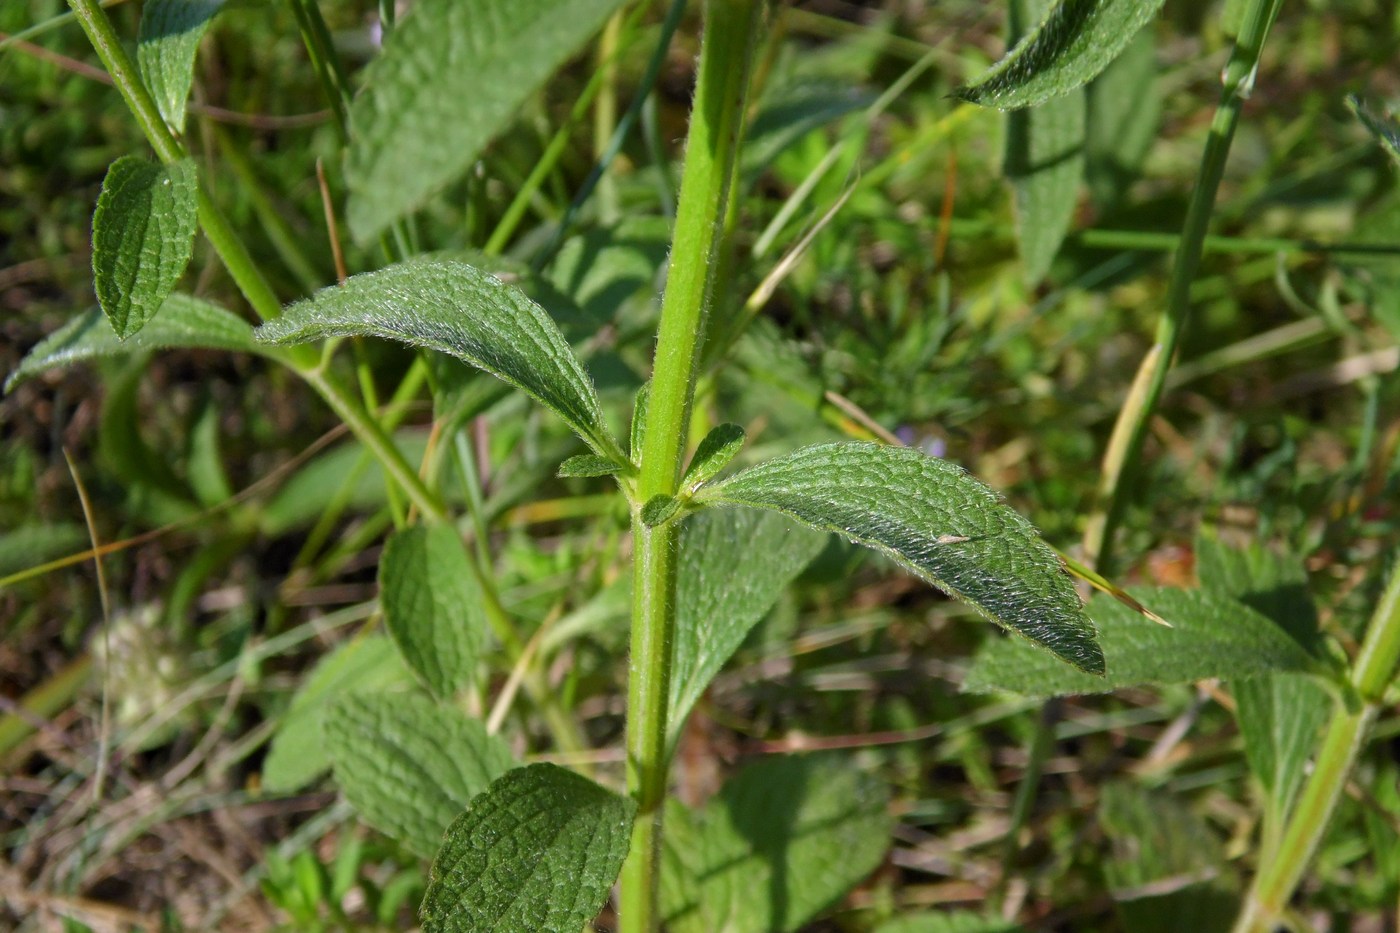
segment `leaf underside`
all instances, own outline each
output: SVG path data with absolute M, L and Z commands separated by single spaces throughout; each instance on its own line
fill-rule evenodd
M 1054 553 L 1023 517 L 1000 503 L 996 494 L 956 465 L 926 456 L 917 450 L 860 443 L 816 445 L 744 470 L 701 491 L 705 500 L 778 510 L 813 526 L 878 549 L 921 578 L 974 606 L 991 620 L 1034 641 L 1079 669 L 1101 675 L 1105 666 L 1094 632 L 1072 583 Z
M 423 205 L 431 194 L 466 173 L 488 144 L 518 118 L 521 105 L 599 29 L 621 0 L 420 0 L 389 36 L 383 50 L 367 71 L 365 88 L 351 109 L 352 135 L 347 155 L 346 178 L 350 193 L 348 223 L 356 241 L 364 245 L 401 216 Z
M 622 464 L 627 461 L 605 423 L 593 383 L 555 323 L 542 308 L 515 288 L 465 263 L 447 260 L 418 260 L 351 277 L 344 285 L 325 289 L 308 299 L 289 306 L 282 316 L 259 327 L 257 338 L 284 345 L 337 336 L 376 336 L 441 351 L 488 372 L 522 390 L 564 419 L 597 454 Z
M 969 102 L 1005 110 L 1031 106 L 1081 87 L 1102 72 L 1145 24 L 1153 18 L 1164 0 L 1061 0 L 1042 23 L 1029 33 L 978 81 L 954 91 L 955 96 Z
M 421 909 L 424 933 L 577 933 L 601 908 L 627 854 L 636 804 L 581 776 L 552 764 L 540 763 L 510 771 L 477 796 L 451 826 L 433 864 L 431 878 Z
M 112 163 L 105 178 L 93 219 L 93 255 L 94 287 L 100 304 L 117 336 L 125 338 L 139 331 L 158 311 L 178 283 L 192 255 L 197 216 L 197 179 L 194 161 L 187 159 L 165 165 L 126 155 Z

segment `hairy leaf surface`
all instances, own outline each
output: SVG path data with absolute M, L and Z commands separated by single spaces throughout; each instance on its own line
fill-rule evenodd
M 1104 70 L 1141 28 L 1152 19 L 1164 0 L 1060 0 L 1040 25 L 1029 33 L 978 81 L 958 89 L 954 94 L 966 101 L 1005 110 L 1031 106 L 1081 87 Z
M 980 651 L 962 686 L 968 692 L 1006 691 L 1034 696 L 1101 693 L 1134 685 L 1188 683 L 1208 678 L 1244 679 L 1275 671 L 1307 671 L 1315 666 L 1312 657 L 1272 622 L 1240 603 L 1200 591 L 1143 588 L 1132 594 L 1163 616 L 1173 627 L 1159 625 L 1115 600 L 1097 599 L 1091 607 L 1108 667 L 1107 677 L 1091 677 L 1067 668 L 1012 640 L 989 641 Z
M 455 528 L 446 524 L 419 524 L 394 534 L 385 545 L 380 567 L 381 600 L 386 626 L 407 661 L 434 694 L 446 699 L 470 684 L 486 625 L 482 596 L 464 546 Z
M 686 519 L 681 529 L 680 564 L 668 721 L 673 740 L 683 726 L 685 717 L 716 675 L 791 582 L 813 560 L 824 545 L 824 538 L 778 514 L 736 509 L 708 509 Z
M 743 768 L 700 812 L 693 814 L 673 802 L 667 811 L 660 898 L 667 929 L 679 933 L 785 933 L 805 926 L 878 867 L 888 848 L 892 822 L 887 812 L 888 793 L 882 783 L 833 756 L 776 756 Z
M 333 702 L 351 691 L 371 691 L 393 686 L 409 686 L 413 676 L 390 640 L 383 635 L 369 635 L 346 642 L 321 659 L 297 691 L 273 738 L 263 767 L 262 780 L 264 788 L 275 793 L 296 792 L 332 766 L 323 728 L 327 711 Z
M 93 218 L 93 256 L 94 287 L 101 306 L 116 334 L 123 339 L 139 331 L 158 311 L 172 291 L 191 259 L 197 219 L 197 178 L 194 162 L 188 158 L 167 166 L 126 155 L 110 165 Z
M 151 93 L 164 120 L 178 133 L 183 133 L 186 105 L 192 87 L 194 63 L 199 44 L 213 18 L 224 4 L 224 0 L 148 0 L 143 4 L 137 50 L 137 63 L 143 82 Z
M 917 450 L 858 443 L 811 446 L 744 470 L 701 491 L 698 498 L 781 511 L 820 529 L 836 532 L 883 552 L 920 577 L 974 606 L 991 620 L 1038 643 L 1063 660 L 1092 673 L 1103 673 L 1103 657 L 1072 582 L 1053 552 L 1025 519 L 999 502 L 996 494 L 956 465 L 926 456 Z
M 345 166 L 350 195 L 348 219 L 352 234 L 362 245 L 406 213 L 423 205 L 431 194 L 462 175 L 481 155 L 487 145 L 518 118 L 521 104 L 584 44 L 621 2 L 613 0 L 420 0 L 389 36 L 383 50 L 367 71 L 366 85 L 351 109 L 352 136 Z
M 516 764 L 502 740 L 487 734 L 482 723 L 418 694 L 366 693 L 347 697 L 331 707 L 324 725 L 337 783 L 363 819 L 424 857 L 432 857 L 441 844 L 445 830 L 476 795 Z
M 436 857 L 421 910 L 424 933 L 476 933 L 485 929 L 501 933 L 576 933 L 599 912 L 628 852 L 636 804 L 581 776 L 551 764 L 541 763 L 511 770 L 474 799 L 448 829 L 445 842 Z
M 738 424 L 726 423 L 715 427 L 701 441 L 693 455 L 681 481 L 681 486 L 693 489 L 713 479 L 733 460 L 744 444 L 745 432 Z
M 378 336 L 444 352 L 492 374 L 522 390 L 564 419 L 597 454 L 622 463 L 628 462 L 607 427 L 592 382 L 561 332 L 546 312 L 517 289 L 463 262 L 421 259 L 350 278 L 344 285 L 322 290 L 310 299 L 291 305 L 282 317 L 266 323 L 256 331 L 257 338 L 284 345 L 335 336 Z
M 6 392 L 23 380 L 48 370 L 95 359 L 169 348 L 204 348 L 256 353 L 265 351 L 253 338 L 253 328 L 246 322 L 220 306 L 176 292 L 166 299 L 157 315 L 141 330 L 124 340 L 118 337 L 106 320 L 100 309 L 94 308 L 72 319 L 35 346 L 8 377 L 5 384 Z

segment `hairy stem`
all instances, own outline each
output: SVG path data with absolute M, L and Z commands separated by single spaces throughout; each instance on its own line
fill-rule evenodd
M 733 165 L 738 151 L 761 6 L 759 0 L 707 0 L 697 90 L 692 112 L 666 290 L 663 299 L 633 518 L 635 565 L 626 747 L 628 788 L 639 806 L 631 847 L 622 875 L 620 920 L 622 933 L 650 933 L 659 927 L 656 897 L 660 820 L 667 779 L 666 732 L 676 585 L 678 524 L 672 521 L 651 529 L 640 521 L 640 506 L 655 495 L 674 495 L 679 481 L 718 243 L 721 238 Z
M 1202 256 L 1217 193 L 1242 107 L 1251 90 L 1264 41 L 1283 0 L 1251 0 L 1242 28 L 1222 76 L 1222 96 L 1215 113 L 1174 260 L 1165 313 L 1160 317 L 1155 339 L 1134 380 L 1135 393 L 1119 412 L 1106 453 L 1097 495 L 1100 511 L 1089 520 L 1084 543 L 1086 562 L 1105 575 L 1112 575 L 1113 537 L 1126 503 L 1125 480 L 1137 467 L 1148 425 L 1161 399 L 1169 371 L 1191 314 L 1190 290 Z

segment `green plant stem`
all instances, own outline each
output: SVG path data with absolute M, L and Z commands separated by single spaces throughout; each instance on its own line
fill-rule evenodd
M 1318 752 L 1315 768 L 1303 789 L 1277 847 L 1266 854 L 1266 861 L 1261 865 L 1234 928 L 1235 933 L 1269 932 L 1298 886 L 1327 829 L 1345 786 L 1400 664 L 1400 561 L 1392 567 L 1389 581 L 1374 613 L 1368 631 L 1351 671 L 1350 682 L 1355 702 L 1338 702 Z
M 621 879 L 620 918 L 622 933 L 650 933 L 659 927 L 656 898 L 660 821 L 667 780 L 666 732 L 678 552 L 678 522 L 647 528 L 640 520 L 640 505 L 655 495 L 673 495 L 677 491 L 688 428 L 716 252 L 723 228 L 727 191 L 738 150 L 761 7 L 759 0 L 707 0 L 696 96 L 693 105 L 667 283 L 663 301 L 632 524 L 634 540 L 634 587 L 626 746 L 628 788 L 639 806 L 632 841 Z
M 1097 493 L 1101 511 L 1091 519 L 1085 534 L 1085 561 L 1103 574 L 1111 575 L 1113 537 L 1127 500 L 1125 478 L 1135 472 L 1149 423 L 1159 403 L 1176 350 L 1189 323 L 1191 309 L 1190 290 L 1198 270 L 1219 186 L 1243 104 L 1252 87 L 1263 44 L 1283 0 L 1251 0 L 1238 39 L 1222 76 L 1222 96 L 1215 112 L 1174 261 L 1165 313 L 1160 318 L 1154 342 L 1134 382 L 1141 388 L 1120 411 L 1108 447 Z

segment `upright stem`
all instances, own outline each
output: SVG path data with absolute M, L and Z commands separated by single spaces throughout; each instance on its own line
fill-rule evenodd
M 656 884 L 660 820 L 667 779 L 666 739 L 672 632 L 674 625 L 678 534 L 675 522 L 648 529 L 639 519 L 640 505 L 656 495 L 674 495 L 678 485 L 718 242 L 722 234 L 732 168 L 738 149 L 761 7 L 760 0 L 707 0 L 697 90 L 693 105 L 665 295 L 663 299 L 632 526 L 634 539 L 634 592 L 626 742 L 628 789 L 639 806 L 631 847 L 622 875 L 620 922 L 623 933 L 648 933 L 658 928 Z
M 1134 380 L 1135 393 L 1120 411 L 1106 453 L 1098 491 L 1099 513 L 1091 518 L 1085 536 L 1086 562 L 1105 575 L 1110 575 L 1114 532 L 1121 518 L 1126 498 L 1123 480 L 1137 465 L 1146 431 L 1162 395 L 1173 359 L 1191 314 L 1190 290 L 1198 269 L 1219 186 L 1242 106 L 1252 89 L 1264 41 L 1283 0 L 1250 0 L 1244 23 L 1222 77 L 1222 95 L 1212 123 L 1174 261 L 1165 314 L 1159 320 L 1155 341 Z
M 1234 927 L 1235 933 L 1253 933 L 1270 930 L 1296 889 L 1326 831 L 1349 776 L 1400 664 L 1400 561 L 1396 561 L 1352 670 L 1350 684 L 1359 699 L 1359 704 L 1338 703 L 1323 740 L 1314 769 L 1290 817 L 1281 842 L 1265 856 Z

